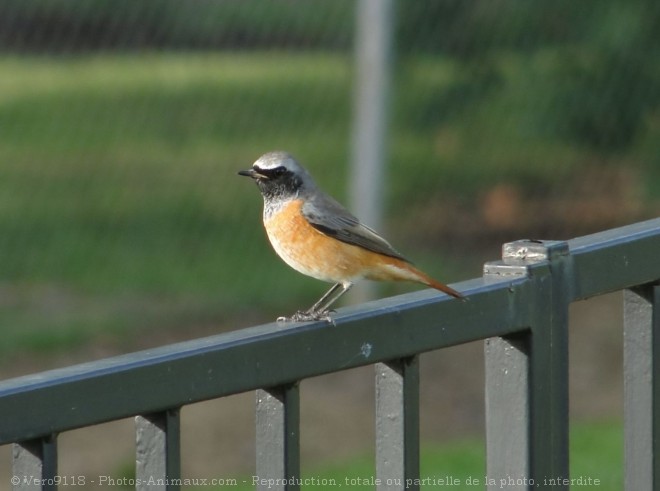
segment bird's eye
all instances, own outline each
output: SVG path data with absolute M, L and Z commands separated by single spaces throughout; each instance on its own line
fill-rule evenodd
M 285 167 L 281 166 L 274 169 L 274 174 L 276 177 L 280 177 L 286 174 L 287 170 Z

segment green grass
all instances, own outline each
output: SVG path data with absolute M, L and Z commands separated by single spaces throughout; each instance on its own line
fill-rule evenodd
M 572 489 L 592 489 L 602 491 L 617 491 L 623 488 L 622 455 L 622 429 L 619 423 L 580 423 L 571 428 L 571 438 L 570 477 L 574 480 Z M 484 442 L 477 440 L 460 440 L 444 443 L 430 444 L 423 447 L 421 457 L 421 489 L 450 489 L 458 491 L 468 491 L 485 488 L 486 478 L 494 479 L 497 486 L 507 489 L 506 483 L 509 476 L 486 476 Z M 375 476 L 373 458 L 365 455 L 347 462 L 323 467 L 310 471 L 303 470 L 303 477 L 309 485 L 301 487 L 308 490 L 330 491 L 340 486 L 345 489 L 373 489 Z M 252 476 L 240 476 L 235 478 L 237 486 L 232 489 L 243 490 L 254 489 Z M 539 487 L 543 490 L 543 483 Z
M 0 58 L 0 246 L 0 288 L 4 293 L 0 319 L 4 335 L 0 354 L 84 343 L 103 332 L 124 336 L 140 329 L 203 322 L 219 324 L 243 318 L 243 313 L 256 310 L 271 317 L 312 301 L 326 288 L 287 269 L 269 248 L 260 225 L 260 198 L 252 183 L 235 176 L 262 152 L 287 148 L 302 159 L 327 191 L 344 198 L 351 125 L 352 61 L 340 53 L 262 53 L 154 53 L 43 58 L 7 56 Z M 469 257 L 447 263 L 438 250 L 397 229 L 410 220 L 408 212 L 445 198 L 476 204 L 482 191 L 502 179 L 533 184 L 533 189 L 555 186 L 593 157 L 583 149 L 559 140 L 533 117 L 547 106 L 543 85 L 530 84 L 529 73 L 542 81 L 550 63 L 542 55 L 533 61 L 506 55 L 474 71 L 440 58 L 409 58 L 397 70 L 387 198 L 391 241 L 432 274 L 450 281 L 466 276 L 460 272 Z M 658 125 L 652 123 L 626 158 L 627 165 L 651 162 L 656 154 Z
M 56 59 L 0 59 L 0 69 L 7 74 L 0 83 L 0 127 L 4 133 L 0 146 L 0 253 L 0 276 L 11 293 L 9 304 L 0 315 L 5 335 L 2 350 L 43 347 L 50 340 L 57 346 L 86 339 L 108 329 L 126 333 L 138 325 L 170 325 L 186 317 L 226 319 L 255 304 L 267 311 L 279 302 L 268 293 L 272 285 L 280 282 L 306 299 L 304 282 L 288 274 L 269 250 L 259 222 L 260 198 L 253 184 L 236 176 L 236 171 L 248 166 L 260 153 L 275 148 L 291 148 L 303 156 L 310 153 L 325 165 L 345 160 L 347 151 L 344 145 L 348 107 L 348 64 L 339 56 L 286 56 L 286 64 L 276 55 L 155 55 Z M 318 173 L 337 187 L 341 176 L 321 169 Z M 306 115 L 324 114 L 315 125 Z

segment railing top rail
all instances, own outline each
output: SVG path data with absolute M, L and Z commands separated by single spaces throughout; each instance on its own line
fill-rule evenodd
M 581 299 L 658 280 L 658 270 L 660 266 L 660 218 L 649 220 L 577 238 L 568 241 L 573 270 L 572 281 L 570 286 L 573 300 Z
M 325 322 L 302 324 L 268 324 L 9 380 L 0 383 L 0 445 L 139 414 L 144 414 L 208 399 L 290 382 L 321 374 L 397 358 L 485 338 L 513 333 L 529 326 L 535 275 L 526 276 L 475 279 L 461 283 L 457 287 L 471 298 L 469 302 L 459 302 L 431 290 L 419 291 L 343 309 L 336 315 L 332 325 Z M 582 298 L 660 279 L 660 219 L 656 219 L 569 241 L 566 255 L 558 259 L 572 299 Z

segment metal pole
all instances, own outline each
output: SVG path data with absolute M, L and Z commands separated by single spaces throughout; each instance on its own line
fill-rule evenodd
M 378 230 L 382 230 L 383 187 L 386 158 L 386 139 L 388 123 L 393 21 L 393 0 L 360 0 L 357 4 L 357 12 L 355 52 L 354 120 L 349 188 L 351 208 L 358 217 L 367 225 Z M 372 284 L 363 284 L 356 287 L 353 291 L 352 299 L 357 302 L 364 301 L 374 297 L 374 289 Z

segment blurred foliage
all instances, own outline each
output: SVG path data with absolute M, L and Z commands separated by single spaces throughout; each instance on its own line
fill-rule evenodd
M 656 110 L 660 101 L 660 69 L 648 63 L 647 54 L 641 56 L 638 52 L 622 53 L 603 50 L 585 55 L 569 53 L 554 74 L 555 89 L 554 100 L 557 107 L 564 108 L 562 116 L 556 109 L 552 115 L 561 136 L 570 141 L 589 146 L 596 151 L 604 153 L 627 149 L 638 134 L 646 119 Z M 625 76 L 612 77 L 612 74 L 625 72 Z
M 544 76 L 544 89 L 549 91 L 550 109 L 541 116 L 565 139 L 600 150 L 620 150 L 629 146 L 646 119 L 660 103 L 660 71 L 650 60 L 660 55 L 660 3 L 646 0 L 627 0 L 584 1 L 560 0 L 524 3 L 505 0 L 421 0 L 398 3 L 396 40 L 401 58 L 416 57 L 423 53 L 448 56 L 462 64 L 467 76 L 442 93 L 425 111 L 451 118 L 454 104 L 463 109 L 489 95 L 489 90 L 500 78 L 493 61 L 505 50 L 523 55 L 550 49 L 557 53 L 557 63 Z M 0 7 L 0 49 L 15 51 L 69 53 L 102 49 L 123 50 L 148 49 L 244 49 L 272 47 L 291 49 L 347 49 L 351 44 L 353 24 L 353 3 L 347 0 L 331 2 L 235 0 L 186 2 L 181 0 L 98 0 L 94 2 L 63 0 L 5 0 Z
M 192 2 L 181 0 L 95 0 L 91 2 L 84 0 L 3 0 L 0 4 L 0 44 L 5 50 L 40 51 L 51 53 L 66 53 L 99 50 L 174 49 L 179 50 L 240 49 L 274 47 L 302 49 L 307 48 L 348 48 L 352 35 L 352 2 L 348 0 L 313 2 L 302 0 L 268 1 L 256 0 L 196 0 Z
M 500 77 L 493 69 L 493 60 L 501 57 L 504 51 L 530 56 L 541 51 L 554 53 L 554 63 L 539 81 L 551 102 L 547 111 L 540 114 L 563 138 L 601 151 L 620 150 L 629 147 L 647 117 L 657 110 L 660 100 L 660 68 L 651 61 L 660 56 L 660 3 L 644 0 L 571 1 L 563 0 L 524 3 L 505 0 L 446 0 L 411 2 L 400 6 L 401 17 L 398 34 L 401 55 L 415 57 L 422 53 L 444 54 L 462 63 L 470 72 L 467 78 L 441 95 L 444 100 L 463 109 L 470 103 L 479 103 L 491 94 L 489 90 Z M 450 115 L 453 109 L 443 103 L 438 109 Z

